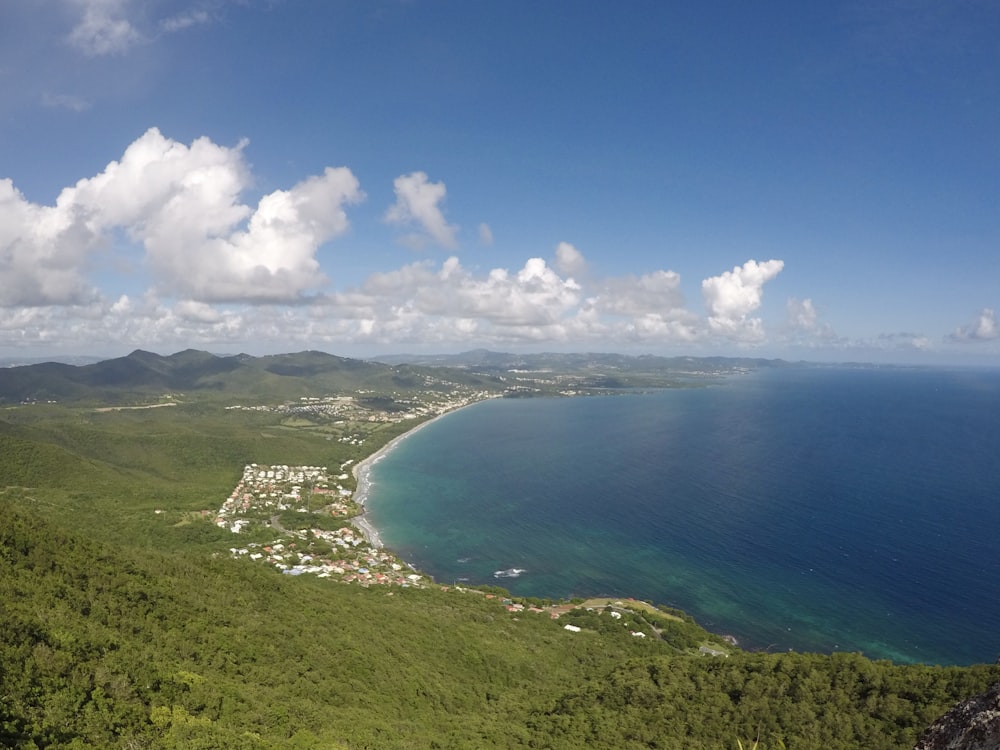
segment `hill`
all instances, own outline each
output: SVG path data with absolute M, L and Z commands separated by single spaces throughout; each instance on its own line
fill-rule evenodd
M 187 350 L 167 356 L 136 350 L 127 356 L 79 366 L 50 362 L 0 369 L 0 403 L 56 402 L 127 403 L 169 398 L 181 393 L 190 398 L 243 398 L 250 396 L 284 399 L 323 395 L 332 391 L 349 392 L 365 389 L 386 391 L 428 389 L 426 368 L 368 362 L 314 351 L 258 357 L 246 355 L 218 356 L 203 351 Z M 449 378 L 448 383 L 498 388 L 498 382 L 459 371 L 444 371 L 438 368 L 433 371 L 435 379 Z

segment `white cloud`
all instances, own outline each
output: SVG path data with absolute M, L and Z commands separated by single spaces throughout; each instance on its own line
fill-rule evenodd
M 174 306 L 174 312 L 183 320 L 195 323 L 203 323 L 214 324 L 219 322 L 223 317 L 223 313 L 218 307 L 201 302 L 190 300 L 182 300 Z
M 396 178 L 393 183 L 397 201 L 385 212 L 385 222 L 406 226 L 416 224 L 423 232 L 408 235 L 404 238 L 407 243 L 419 247 L 425 245 L 428 238 L 447 249 L 457 247 L 456 235 L 459 227 L 447 223 L 440 206 L 446 195 L 446 188 L 444 182 L 430 183 L 425 172 L 414 172 Z
M 585 256 L 568 242 L 557 244 L 551 262 L 531 256 L 519 267 L 467 268 L 454 256 L 441 263 L 419 262 L 370 276 L 356 287 L 320 293 L 327 281 L 318 253 L 323 244 L 349 230 L 346 207 L 365 198 L 354 175 L 345 167 L 327 169 L 284 190 L 274 190 L 251 205 L 241 198 L 253 183 L 241 143 L 229 148 L 200 137 L 187 145 L 166 137 L 153 127 L 98 173 L 62 190 L 51 207 L 30 202 L 7 180 L 0 180 L 0 345 L 31 346 L 179 347 L 194 346 L 273 347 L 375 345 L 441 347 L 539 342 L 577 346 L 711 344 L 718 341 L 763 342 L 763 323 L 752 315 L 760 307 L 763 284 L 782 270 L 782 261 L 750 262 L 702 282 L 708 317 L 687 310 L 678 273 L 659 269 L 637 276 L 597 278 L 588 272 Z M 417 173 L 396 180 L 397 194 L 412 221 L 423 227 L 436 216 L 445 191 Z M 92 282 L 99 267 L 111 267 L 124 276 L 139 268 L 153 279 L 145 293 L 124 295 L 114 289 L 97 290 Z M 790 302 L 789 313 L 802 329 L 820 328 L 811 300 Z
M 771 260 L 761 263 L 749 259 L 743 266 L 738 266 L 717 276 L 702 280 L 702 293 L 709 312 L 708 323 L 714 331 L 741 341 L 763 340 L 764 334 L 761 319 L 748 316 L 760 307 L 764 284 L 775 277 L 783 268 L 783 260 Z
M 209 14 L 202 10 L 195 10 L 183 13 L 161 20 L 160 27 L 165 32 L 171 33 L 183 30 L 193 26 L 207 24 L 211 20 Z
M 480 276 L 469 272 L 452 256 L 437 268 L 429 262 L 414 263 L 392 272 L 372 275 L 360 288 L 328 297 L 327 314 L 343 323 L 352 317 L 350 340 L 383 344 L 500 345 L 543 341 L 584 345 L 588 342 L 642 342 L 673 343 L 697 341 L 705 336 L 707 327 L 694 313 L 683 309 L 677 273 L 662 271 L 635 278 L 612 279 L 596 282 L 602 293 L 588 297 L 582 285 L 557 273 L 540 258 L 531 258 L 517 272 L 497 267 Z
M 35 205 L 26 200 L 9 179 L 1 179 L 0 184 L 0 306 L 55 304 L 77 304 L 96 298 L 96 292 L 86 281 L 84 269 L 88 254 L 96 239 L 88 227 L 77 221 L 76 212 L 70 207 L 51 207 Z
M 362 195 L 355 177 L 345 168 L 327 168 L 322 176 L 308 178 L 287 191 L 280 190 L 264 196 L 249 217 L 248 228 L 220 236 L 215 233 L 220 227 L 213 209 L 224 215 L 228 212 L 232 223 L 246 208 L 228 200 L 232 197 L 224 190 L 216 190 L 210 185 L 180 192 L 159 214 L 156 222 L 147 225 L 143 237 L 150 259 L 166 290 L 206 301 L 294 301 L 307 291 L 323 285 L 326 281 L 315 255 L 318 247 L 347 230 L 348 222 L 343 205 L 359 201 Z M 188 231 L 177 232 L 178 221 L 187 221 Z
M 595 303 L 601 311 L 622 315 L 639 316 L 650 315 L 667 315 L 684 308 L 684 302 L 680 287 L 680 277 L 676 272 L 660 270 L 637 277 L 632 276 L 609 278 L 600 283 L 600 293 Z
M 344 206 L 364 199 L 356 178 L 347 168 L 331 168 L 290 188 L 265 195 L 254 209 L 241 203 L 238 197 L 252 182 L 241 153 L 245 143 L 230 149 L 200 137 L 189 146 L 166 138 L 154 127 L 129 146 L 120 161 L 111 162 L 103 172 L 62 191 L 54 207 L 31 205 L 6 181 L 0 181 L 0 236 L 0 305 L 77 304 L 95 295 L 85 280 L 88 258 L 119 229 L 145 249 L 146 259 L 156 273 L 158 291 L 200 301 L 295 302 L 327 282 L 314 255 L 322 244 L 346 231 L 348 224 Z
M 1000 324 L 997 320 L 995 311 L 991 308 L 983 308 L 974 322 L 966 326 L 960 327 L 949 338 L 959 341 L 987 341 L 1000 338 Z
M 822 347 L 840 347 L 851 346 L 850 342 L 838 336 L 829 324 L 821 320 L 819 312 L 810 298 L 801 299 L 795 298 L 788 298 L 786 305 L 787 316 L 782 336 L 785 341 L 797 345 L 811 348 Z
M 582 253 L 571 244 L 567 242 L 560 242 L 556 248 L 555 267 L 562 273 L 571 276 L 579 276 L 586 272 L 587 265 Z
M 387 274 L 373 274 L 359 291 L 360 296 L 342 298 L 353 306 L 365 299 L 364 308 L 376 313 L 403 309 L 429 316 L 439 316 L 457 319 L 477 319 L 484 324 L 505 327 L 547 326 L 556 323 L 580 301 L 580 288 L 574 281 L 562 279 L 539 258 L 530 258 L 516 274 L 500 268 L 493 269 L 484 277 L 478 278 L 462 267 L 457 258 L 451 256 L 436 272 L 426 263 L 417 263 Z
M 704 337 L 705 324 L 684 307 L 684 299 L 680 287 L 680 276 L 676 272 L 660 270 L 639 276 L 614 277 L 596 281 L 597 296 L 587 300 L 593 312 L 602 319 L 609 315 L 615 316 L 615 321 L 607 330 L 617 338 L 625 338 L 631 341 L 692 342 Z
M 817 328 L 818 320 L 818 316 L 814 306 L 812 300 L 808 298 L 800 300 L 795 298 L 790 298 L 787 302 L 787 309 L 789 324 L 794 330 L 812 331 Z
M 309 305 L 212 303 L 187 297 L 171 303 L 152 291 L 133 299 L 123 295 L 114 302 L 92 299 L 72 304 L 0 309 L 0 347 L 74 347 L 86 342 L 88 349 L 121 351 L 140 346 L 168 352 L 190 346 L 219 349 L 293 349 L 322 347 L 334 351 L 352 346 L 417 346 L 442 349 L 463 346 L 516 346 L 537 343 L 558 346 L 659 346 L 679 344 L 700 346 L 713 343 L 713 330 L 703 318 L 681 306 L 677 275 L 668 271 L 594 282 L 601 294 L 590 294 L 576 282 L 559 274 L 541 258 L 530 258 L 517 270 L 497 268 L 481 273 L 472 272 L 453 257 L 438 265 L 426 260 L 372 275 L 360 286 L 313 298 Z
M 71 45 L 88 57 L 99 57 L 126 54 L 136 46 L 153 41 L 160 35 L 176 33 L 197 26 L 209 24 L 214 19 L 208 11 L 198 8 L 187 9 L 156 21 L 148 17 L 150 8 L 132 0 L 61 0 L 80 14 L 66 39 Z
M 69 42 L 86 55 L 94 57 L 124 53 L 136 44 L 143 41 L 143 37 L 125 16 L 129 0 L 72 0 L 73 4 L 83 8 L 83 16 L 69 34 Z
M 485 246 L 491 246 L 494 241 L 493 232 L 487 223 L 481 223 L 478 228 L 478 232 L 480 243 Z

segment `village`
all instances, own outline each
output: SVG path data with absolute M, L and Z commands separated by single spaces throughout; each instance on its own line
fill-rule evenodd
M 251 533 L 255 540 L 231 549 L 232 555 L 269 563 L 288 575 L 314 574 L 319 577 L 364 585 L 426 586 L 428 580 L 365 535 L 352 520 L 359 517 L 363 509 L 354 498 L 355 481 L 349 470 L 355 459 L 349 458 L 332 474 L 327 467 L 247 464 L 241 479 L 215 515 L 215 524 L 238 534 Z M 362 388 L 351 394 L 300 397 L 297 402 L 265 405 L 233 405 L 226 410 L 271 412 L 282 415 L 281 427 L 301 430 L 357 448 L 364 445 L 374 431 L 387 424 L 422 421 L 499 394 L 426 377 L 425 387 L 444 388 L 440 391 L 421 391 L 418 397 L 396 393 L 380 394 Z M 277 532 L 277 538 L 269 542 L 257 541 L 266 530 Z
M 349 395 L 303 396 L 296 401 L 273 404 L 239 404 L 226 407 L 227 411 L 267 412 L 279 415 L 282 422 L 273 429 L 294 429 L 303 431 L 325 440 L 342 444 L 346 449 L 366 451 L 373 434 L 390 425 L 410 422 L 416 424 L 479 401 L 499 397 L 500 393 L 474 389 L 451 383 L 447 391 L 423 391 L 416 394 L 380 394 L 362 389 Z M 441 388 L 442 383 L 433 383 Z
M 367 586 L 374 585 L 424 586 L 428 580 L 408 567 L 391 553 L 374 547 L 349 520 L 360 513 L 360 507 L 352 500 L 353 491 L 342 484 L 350 477 L 347 470 L 352 461 L 343 462 L 337 475 L 331 476 L 326 467 L 249 464 L 245 467 L 242 477 L 215 517 L 215 524 L 236 534 L 251 533 L 258 538 L 264 530 L 273 530 L 278 536 L 271 542 L 256 541 L 230 548 L 231 555 L 272 565 L 286 575 L 314 574 L 318 577 Z M 290 514 L 302 514 L 301 522 L 289 523 Z

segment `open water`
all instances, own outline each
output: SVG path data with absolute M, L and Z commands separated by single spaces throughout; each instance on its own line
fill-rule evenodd
M 730 377 L 703 387 L 604 397 L 487 401 L 448 415 L 403 441 L 372 469 L 368 514 L 386 545 L 442 583 L 462 582 L 499 584 L 519 595 L 559 598 L 603 594 L 635 597 L 685 609 L 711 631 L 735 635 L 744 647 L 773 650 L 855 651 L 900 662 L 959 664 L 992 661 L 1000 654 L 1000 372 L 958 370 L 788 368 Z M 494 572 L 515 570 L 520 574 L 496 579 Z

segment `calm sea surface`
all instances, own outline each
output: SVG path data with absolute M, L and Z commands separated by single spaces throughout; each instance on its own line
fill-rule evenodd
M 460 580 L 501 585 L 517 594 L 555 598 L 601 594 L 631 596 L 685 609 L 710 630 L 735 635 L 745 647 L 823 651 L 848 650 L 903 662 L 962 664 L 994 660 L 1000 653 L 1000 372 L 882 369 L 784 369 L 731 377 L 705 387 L 606 397 L 488 401 L 448 415 L 405 440 L 373 468 L 367 513 L 386 545 L 442 583 Z M 524 569 L 518 577 L 494 578 L 495 570 Z

